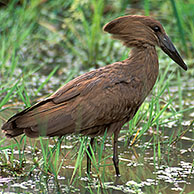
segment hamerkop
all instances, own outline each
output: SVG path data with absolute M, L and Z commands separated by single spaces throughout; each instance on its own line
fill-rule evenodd
M 113 160 L 117 177 L 120 173 L 118 164 L 119 164 L 117 147 L 118 135 L 121 128 L 125 123 L 131 120 L 152 89 L 157 79 L 159 66 L 158 62 L 158 58 L 155 46 L 159 47 L 172 59 L 185 70 L 187 70 L 187 66 L 170 40 L 161 24 L 156 20 L 150 17 L 144 16 L 130 15 L 128 16 L 120 17 L 110 22 L 104 26 L 104 31 L 112 34 L 113 38 L 121 40 L 125 46 L 132 47 L 129 58 L 123 61 L 114 63 L 100 68 L 84 74 L 71 81 L 59 89 L 49 97 L 26 109 L 10 118 L 2 127 L 2 129 L 7 137 L 15 137 L 24 133 L 29 137 L 34 138 L 40 136 L 62 136 L 73 133 L 86 135 L 91 137 L 91 146 L 95 137 L 105 134 L 106 129 L 109 136 L 114 133 L 113 150 Z M 89 161 L 87 164 L 87 172 L 90 171 L 90 161 L 87 155 Z

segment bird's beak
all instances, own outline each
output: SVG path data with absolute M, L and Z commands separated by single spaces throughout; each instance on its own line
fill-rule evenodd
M 180 55 L 171 41 L 169 37 L 165 34 L 161 34 L 159 37 L 160 42 L 160 46 L 163 51 L 172 59 L 180 66 L 186 71 L 187 70 L 187 66 L 184 62 Z

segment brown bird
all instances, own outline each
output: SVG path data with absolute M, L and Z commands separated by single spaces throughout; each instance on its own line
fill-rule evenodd
M 15 137 L 24 133 L 29 137 L 34 138 L 40 136 L 62 136 L 73 133 L 86 135 L 91 137 L 91 147 L 95 136 L 104 135 L 106 130 L 109 135 L 114 133 L 113 152 L 113 160 L 117 177 L 120 173 L 118 163 L 119 165 L 117 146 L 118 135 L 121 128 L 125 123 L 131 120 L 141 105 L 152 89 L 157 79 L 159 66 L 157 53 L 155 47 L 156 46 L 160 47 L 166 54 L 185 70 L 187 70 L 187 66 L 170 40 L 161 24 L 153 18 L 145 16 L 130 15 L 128 16 L 120 17 L 112 21 L 104 26 L 104 31 L 112 34 L 113 38 L 121 40 L 125 46 L 132 47 L 129 58 L 123 61 L 114 63 L 100 68 L 84 74 L 71 81 L 59 89 L 49 97 L 26 109 L 10 118 L 2 127 L 2 129 L 7 137 Z M 90 161 L 87 155 L 88 161 L 87 166 L 88 174 L 90 170 Z M 88 150 L 91 153 L 90 147 Z

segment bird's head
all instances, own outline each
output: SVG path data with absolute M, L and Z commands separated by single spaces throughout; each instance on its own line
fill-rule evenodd
M 108 23 L 104 26 L 104 31 L 109 33 L 112 34 L 113 38 L 121 40 L 124 44 L 125 46 L 130 47 L 140 47 L 159 46 L 165 53 L 185 70 L 187 70 L 187 66 L 186 65 L 166 33 L 160 22 L 156 20 L 151 17 L 146 16 L 128 15 L 130 16 L 126 16 L 120 17 Z

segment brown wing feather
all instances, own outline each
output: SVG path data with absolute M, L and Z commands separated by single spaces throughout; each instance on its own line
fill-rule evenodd
M 138 81 L 131 77 L 123 78 L 123 71 L 125 71 L 123 64 L 119 63 L 118 64 L 110 65 L 85 74 L 71 81 L 60 89 L 46 100 L 42 101 L 14 116 L 3 126 L 3 130 L 6 130 L 7 136 L 14 136 L 19 133 L 25 132 L 29 137 L 36 137 L 40 135 L 52 136 L 55 135 L 63 135 L 73 133 L 82 133 L 90 135 L 95 131 L 90 130 L 105 130 L 105 127 L 113 123 L 119 122 L 128 117 L 129 113 L 132 111 L 132 107 L 137 107 L 134 105 L 140 102 L 134 88 L 134 83 L 139 86 Z M 120 69 L 122 64 L 123 70 Z M 141 91 L 138 87 L 138 92 Z M 131 93 L 134 92 L 134 95 Z

